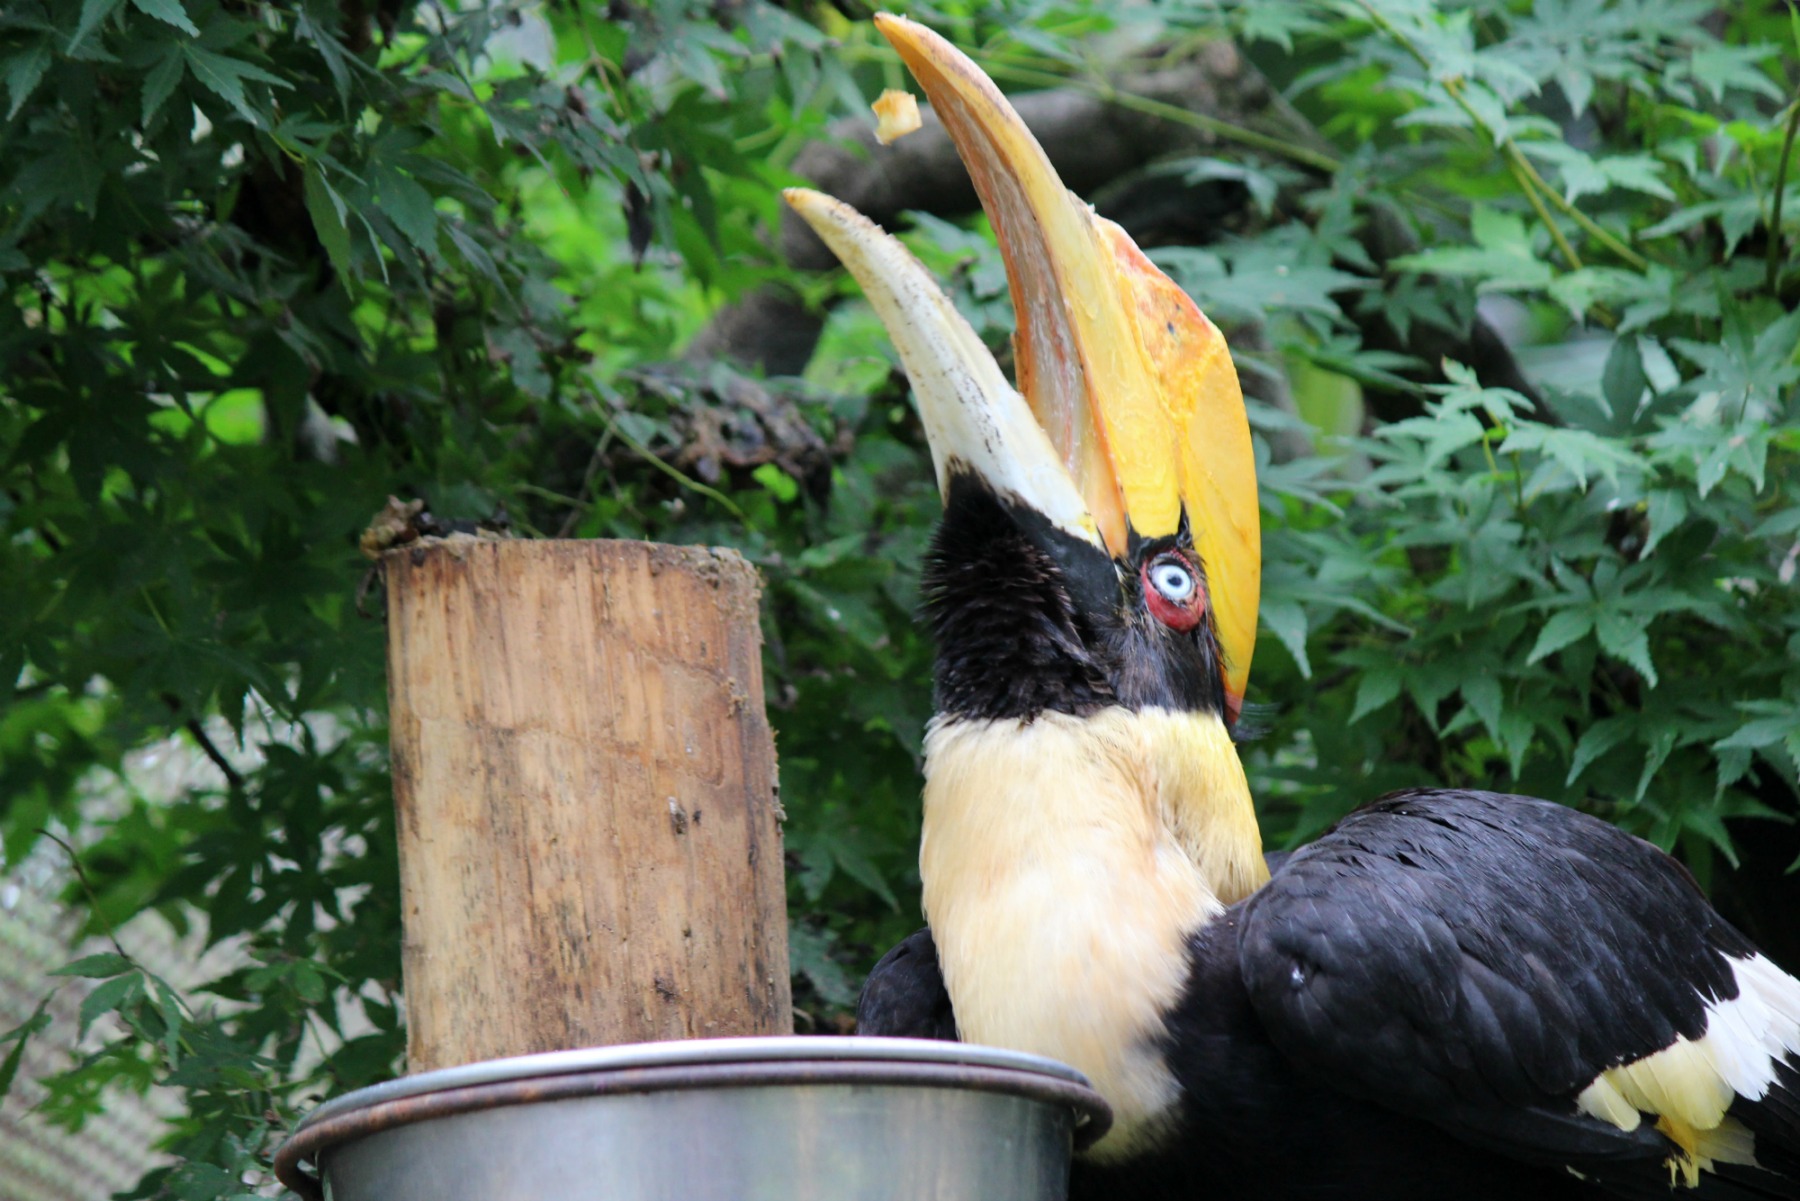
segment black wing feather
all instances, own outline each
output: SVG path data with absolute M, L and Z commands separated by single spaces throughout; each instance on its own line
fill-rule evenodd
M 871 972 L 860 995 L 857 1013 L 858 1034 L 957 1041 L 958 1037 L 951 1002 L 941 974 L 931 931 L 927 928 L 915 932 L 887 953 Z
M 1239 945 L 1240 964 L 1252 1002 L 1277 1045 L 1294 1060 L 1346 1092 L 1430 1121 L 1468 1141 L 1536 1162 L 1597 1166 L 1621 1160 L 1661 1160 L 1669 1146 L 1647 1123 L 1631 1134 L 1576 1110 L 1573 1097 L 1602 1071 L 1705 1033 L 1707 999 L 1733 997 L 1737 987 L 1727 957 L 1749 955 L 1754 949 L 1711 910 L 1684 870 L 1650 845 L 1563 806 L 1530 798 L 1474 792 L 1419 792 L 1392 795 L 1360 810 L 1292 858 L 1268 887 L 1248 902 Z

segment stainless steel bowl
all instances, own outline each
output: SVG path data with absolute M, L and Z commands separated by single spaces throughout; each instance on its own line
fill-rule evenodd
M 1078 1071 L 1040 1057 L 967 1044 L 880 1038 L 770 1037 L 625 1045 L 495 1060 L 401 1078 L 329 1101 L 305 1119 L 276 1155 L 277 1171 L 285 1185 L 312 1201 L 720 1201 L 856 1201 L 978 1198 L 982 1201 L 1060 1201 L 1066 1194 L 1071 1149 L 1097 1139 L 1111 1122 L 1110 1110 Z

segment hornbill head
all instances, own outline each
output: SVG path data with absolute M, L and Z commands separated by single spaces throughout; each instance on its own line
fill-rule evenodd
M 1084 714 L 1109 706 L 1167 708 L 1236 721 L 1250 667 L 1260 578 L 1259 523 L 1251 442 L 1237 377 L 1224 338 L 1188 297 L 1143 255 L 1125 232 L 1070 193 L 1021 119 L 984 73 L 941 37 L 905 18 L 882 14 L 875 21 L 919 81 L 974 179 L 1004 255 L 1016 314 L 1017 391 L 926 271 L 900 244 L 842 202 L 799 188 L 785 197 L 856 276 L 901 353 L 931 447 L 946 511 L 926 573 L 927 611 L 937 636 L 939 708 L 945 716 L 1030 719 L 1045 711 Z

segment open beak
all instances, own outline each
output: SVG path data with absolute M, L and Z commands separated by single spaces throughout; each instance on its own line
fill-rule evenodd
M 1060 527 L 1124 560 L 1136 539 L 1176 535 L 1185 521 L 1203 566 L 1223 667 L 1229 717 L 1235 719 L 1245 691 L 1253 647 L 1260 582 L 1260 532 L 1252 447 L 1238 379 L 1223 337 L 1183 292 L 1147 260 L 1120 227 L 1102 219 L 1065 188 L 1037 141 L 989 78 L 949 42 L 906 18 L 881 13 L 874 20 L 919 82 L 970 171 L 1005 258 L 1018 325 L 1014 337 L 1019 393 L 1008 385 L 991 356 L 925 271 L 897 242 L 842 203 L 803 189 L 790 189 L 786 198 L 855 274 L 898 347 L 915 391 L 942 485 L 958 460 Z

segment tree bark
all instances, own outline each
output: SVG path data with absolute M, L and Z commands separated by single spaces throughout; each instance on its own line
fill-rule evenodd
M 496 1057 L 619 1042 L 791 1032 L 783 863 L 773 746 L 763 707 L 756 575 L 734 552 L 628 542 L 470 541 L 401 548 L 386 555 L 393 769 L 400 849 L 410 1069 L 418 1071 Z

